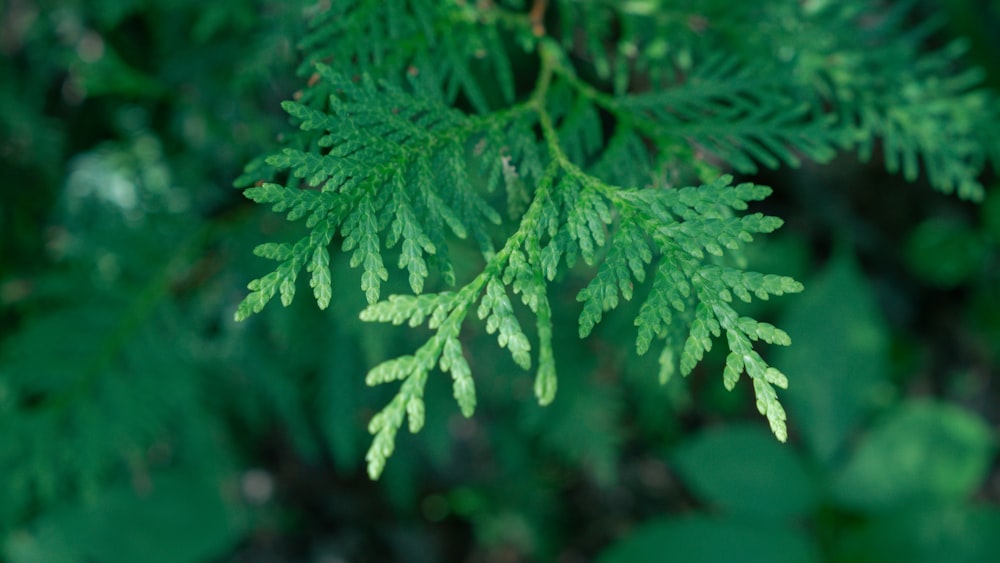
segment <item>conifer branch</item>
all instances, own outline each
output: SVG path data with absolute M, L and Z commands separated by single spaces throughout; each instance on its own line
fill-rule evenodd
M 557 387 L 549 285 L 581 259 L 590 278 L 580 292 L 579 336 L 590 336 L 606 314 L 633 299 L 641 299 L 635 318 L 637 354 L 661 345 L 659 380 L 692 373 L 718 339 L 728 346 L 721 382 L 731 390 L 744 372 L 752 381 L 758 409 L 780 441 L 787 439 L 786 416 L 776 393 L 789 382 L 754 345 L 789 345 L 791 340 L 780 329 L 739 314 L 734 304 L 803 290 L 793 278 L 757 273 L 734 265 L 746 244 L 781 227 L 782 220 L 747 210 L 772 192 L 767 186 L 737 183 L 727 173 L 829 161 L 839 149 L 855 146 L 868 158 L 876 138 L 885 142 L 887 168 L 912 179 L 922 169 L 936 188 L 973 198 L 982 193 L 977 177 L 989 159 L 1000 160 L 1000 151 L 982 149 L 983 122 L 996 125 L 1000 109 L 994 97 L 980 90 L 976 73 L 951 73 L 959 48 L 922 55 L 915 36 L 896 33 L 891 22 L 871 32 L 858 30 L 859 5 L 817 7 L 840 30 L 828 39 L 801 6 L 783 7 L 779 19 L 768 4 L 727 9 L 714 20 L 681 18 L 681 28 L 655 15 L 656 5 L 558 3 L 559 28 L 545 29 L 549 3 L 437 3 L 424 0 L 393 0 L 382 6 L 368 0 L 352 0 L 321 14 L 305 42 L 310 87 L 285 108 L 300 129 L 287 148 L 249 166 L 241 184 L 250 198 L 304 223 L 310 233 L 295 243 L 261 244 L 254 252 L 280 264 L 253 283 L 235 315 L 240 321 L 261 310 L 277 294 L 285 306 L 294 299 L 298 275 L 305 267 L 317 304 L 324 309 L 332 299 L 329 246 L 338 239 L 361 274 L 361 287 L 368 301 L 362 320 L 428 326 L 435 334 L 413 353 L 379 363 L 366 376 L 369 385 L 401 381 L 397 394 L 368 425 L 374 439 L 366 457 L 371 478 L 380 476 L 405 420 L 413 433 L 424 425 L 424 384 L 435 367 L 452 375 L 453 393 L 463 415 L 472 416 L 476 404 L 475 383 L 461 344 L 461 330 L 472 309 L 518 366 L 530 370 L 536 355 L 535 395 L 542 405 L 553 401 Z M 520 98 L 502 28 L 541 63 L 533 89 Z M 473 241 L 484 258 L 483 269 L 465 284 L 455 278 L 448 246 Z M 382 297 L 381 286 L 391 275 L 381 251 L 396 245 L 413 294 Z M 511 296 L 518 296 L 537 324 L 533 343 L 523 331 Z M 778 24 L 773 37 L 760 32 L 755 14 Z M 495 191 L 505 189 L 507 218 L 493 208 Z M 423 293 L 435 272 L 450 289 Z M 958 141 L 944 143 L 932 133 L 943 129 Z M 887 45 L 887 51 L 859 51 L 858 45 Z M 499 89 L 484 88 L 487 76 L 498 79 Z M 816 41 L 839 55 L 833 58 L 814 46 Z M 496 237 L 495 225 L 507 226 L 508 235 Z

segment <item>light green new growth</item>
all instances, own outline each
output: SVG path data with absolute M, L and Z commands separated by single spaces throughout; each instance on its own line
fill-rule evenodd
M 867 159 L 877 139 L 884 143 L 887 168 L 912 179 L 922 166 L 934 187 L 974 199 L 983 192 L 976 178 L 991 155 L 982 153 L 983 136 L 996 134 L 997 105 L 969 72 L 952 72 L 958 48 L 921 55 L 921 34 L 902 31 L 898 13 L 868 14 L 865 2 L 762 2 L 738 9 L 720 0 L 689 8 L 663 2 L 584 3 L 568 1 L 535 4 L 362 0 L 336 3 L 317 14 L 313 30 L 303 43 L 309 87 L 283 106 L 300 130 L 281 151 L 251 164 L 240 182 L 248 198 L 305 223 L 308 233 L 297 242 L 260 244 L 255 254 L 279 262 L 275 270 L 249 284 L 250 293 L 235 312 L 240 321 L 261 310 L 277 293 L 286 307 L 292 301 L 303 267 L 320 308 L 332 300 L 329 247 L 337 243 L 361 272 L 360 286 L 368 301 L 362 320 L 428 327 L 434 335 L 412 354 L 384 361 L 367 374 L 368 385 L 400 382 L 397 394 L 368 424 L 374 440 L 367 456 L 369 476 L 380 476 L 404 421 L 414 433 L 424 424 L 424 383 L 435 368 L 452 376 L 454 396 L 464 416 L 472 416 L 476 405 L 475 383 L 459 335 L 473 314 L 521 368 L 535 370 L 535 395 L 542 405 L 555 399 L 557 384 L 549 285 L 581 259 L 593 276 L 579 294 L 579 337 L 587 337 L 605 315 L 633 297 L 642 301 L 635 319 L 637 353 L 660 347 L 661 382 L 675 372 L 690 374 L 718 339 L 729 347 L 722 382 L 731 390 L 744 372 L 752 381 L 758 408 L 779 440 L 787 439 L 785 416 L 774 389 L 789 383 L 754 347 L 755 342 L 788 346 L 790 337 L 777 327 L 740 315 L 734 304 L 803 290 L 794 279 L 744 270 L 737 257 L 746 243 L 781 226 L 781 219 L 747 211 L 750 203 L 767 198 L 770 187 L 735 182 L 725 169 L 751 174 L 759 168 L 829 161 L 839 149 L 854 147 Z M 473 240 L 484 262 L 472 280 L 457 280 L 448 245 Z M 396 246 L 413 295 L 381 296 L 389 274 L 382 249 Z M 532 89 L 519 96 L 514 68 L 538 68 Z M 437 275 L 451 290 L 422 293 Z M 533 339 L 523 328 L 521 311 L 534 317 Z

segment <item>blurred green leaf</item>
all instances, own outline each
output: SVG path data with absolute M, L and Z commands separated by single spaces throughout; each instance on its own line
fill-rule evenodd
M 147 75 L 131 66 L 111 47 L 95 34 L 88 36 L 94 46 L 93 60 L 81 61 L 76 67 L 84 94 L 88 96 L 119 95 L 136 98 L 161 96 L 169 90 L 154 77 Z
M 955 287 L 969 280 L 981 268 L 986 256 L 986 247 L 974 231 L 966 224 L 942 218 L 933 218 L 924 222 L 911 233 L 905 245 L 905 256 L 907 264 L 914 273 L 923 280 L 932 285 L 943 288 Z
M 146 3 L 144 0 L 91 0 L 90 9 L 88 13 L 102 28 L 110 28 L 121 23 L 124 19 L 133 14 L 141 11 Z
M 863 510 L 874 511 L 904 507 L 915 503 L 964 500 L 984 481 L 996 447 L 989 428 L 981 419 L 956 406 L 940 403 L 914 401 L 900 406 L 889 414 L 864 437 L 857 450 L 834 484 L 835 497 L 845 505 Z
M 812 251 L 808 240 L 795 233 L 781 230 L 765 238 L 755 239 L 752 243 L 747 245 L 745 259 L 756 271 L 772 272 L 779 275 L 789 276 L 799 280 L 805 279 L 810 275 L 812 263 L 811 259 Z M 777 301 L 754 301 L 747 305 L 761 307 L 774 306 Z
M 800 433 L 813 454 L 822 462 L 831 462 L 845 442 L 885 393 L 887 388 L 888 336 L 886 327 L 868 283 L 851 256 L 843 252 L 836 255 L 821 273 L 807 283 L 805 293 L 792 302 L 780 324 L 792 338 L 792 346 L 776 350 L 774 365 L 789 376 L 791 382 L 786 393 L 791 423 Z
M 620 432 L 617 425 L 624 402 L 622 398 L 622 389 L 594 376 L 585 377 L 594 372 L 591 356 L 576 349 L 576 355 L 560 354 L 558 359 L 565 373 L 571 373 L 576 375 L 560 379 L 559 395 L 561 399 L 543 407 L 535 401 L 524 401 L 521 407 L 521 429 L 527 435 L 537 436 L 543 451 L 554 454 L 566 461 L 584 466 L 598 483 L 609 485 L 616 480 L 621 444 Z
M 758 425 L 733 425 L 703 432 L 680 446 L 674 453 L 675 464 L 683 480 L 700 499 L 734 513 L 752 518 L 790 518 L 803 515 L 813 507 L 818 497 L 817 490 L 802 461 L 792 449 L 774 440 L 772 435 Z
M 799 563 L 819 560 L 816 548 L 801 532 L 791 528 L 732 520 L 717 520 L 701 514 L 677 519 L 655 519 L 642 524 L 604 551 L 597 559 L 598 563 L 630 563 L 654 561 L 661 562 L 706 563 L 732 562 L 749 563 Z
M 335 315 L 342 320 L 328 330 L 323 331 L 325 340 L 320 360 L 320 376 L 315 400 L 317 408 L 321 435 L 325 440 L 331 458 L 338 470 L 346 474 L 359 468 L 363 461 L 368 438 L 367 419 L 362 413 L 363 406 L 373 400 L 373 390 L 365 385 L 363 376 L 365 363 L 369 361 L 365 345 L 376 339 L 370 326 L 360 322 L 357 318 L 357 312 L 364 304 L 359 298 L 346 296 L 331 303 Z M 348 283 L 345 264 L 335 264 L 333 286 L 337 287 Z M 389 345 L 390 338 L 382 338 L 381 345 Z
M 975 288 L 973 295 L 966 305 L 966 313 L 970 326 L 979 333 L 984 342 L 986 349 L 992 348 L 992 352 L 994 360 L 1000 357 L 1000 332 L 1000 295 L 996 290 L 996 281 L 992 283 L 984 283 Z M 985 373 L 983 377 L 989 377 Z
M 144 486 L 150 490 L 138 492 L 130 485 L 121 485 L 106 490 L 92 502 L 71 505 L 47 513 L 34 523 L 30 531 L 15 532 L 6 540 L 5 557 L 12 563 L 50 563 L 86 561 L 100 563 L 177 563 L 205 561 L 222 554 L 232 547 L 244 532 L 245 523 L 223 497 L 220 486 L 201 471 L 194 474 L 174 470 L 158 476 Z
M 324 360 L 320 390 L 316 398 L 319 405 L 321 430 L 333 462 L 339 471 L 346 473 L 356 469 L 364 458 L 366 432 L 363 419 L 358 416 L 362 406 L 360 399 L 365 393 L 364 381 L 356 375 L 361 372 L 356 343 L 350 338 L 337 333 L 337 338 L 331 338 L 330 349 Z
M 994 507 L 957 507 L 952 507 L 902 512 L 887 518 L 876 519 L 845 537 L 839 547 L 837 561 L 856 563 L 880 563 L 888 561 L 905 561 L 909 563 L 982 563 L 1000 561 L 1000 510 Z
M 994 244 L 1000 244 L 1000 186 L 995 186 L 987 194 L 986 198 L 979 209 L 981 218 L 985 231 L 992 240 Z

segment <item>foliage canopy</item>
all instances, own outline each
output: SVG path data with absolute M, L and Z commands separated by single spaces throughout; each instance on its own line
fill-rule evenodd
M 679 553 L 687 560 L 828 560 L 999 561 L 995 431 L 1000 332 L 1000 192 L 990 188 L 997 162 L 998 2 L 956 1 L 493 0 L 291 1 L 10 0 L 0 6 L 0 434 L 0 558 L 11 563 L 325 559 L 434 561 L 491 559 L 632 561 Z M 398 436 L 402 427 L 422 431 L 418 440 Z

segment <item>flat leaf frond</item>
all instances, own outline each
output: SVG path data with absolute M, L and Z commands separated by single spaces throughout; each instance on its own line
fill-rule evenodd
M 642 355 L 648 351 L 654 338 L 666 337 L 667 329 L 672 323 L 675 311 L 682 313 L 688 309 L 690 293 L 690 283 L 672 265 L 668 260 L 662 260 L 655 271 L 653 284 L 649 293 L 642 305 L 634 323 L 638 328 L 636 343 L 637 354 Z
M 552 401 L 557 388 L 548 284 L 583 262 L 571 275 L 592 273 L 578 294 L 580 336 L 588 336 L 608 312 L 635 299 L 636 352 L 643 354 L 659 341 L 661 380 L 692 373 L 720 339 L 728 347 L 722 385 L 731 390 L 745 374 L 752 381 L 758 408 L 780 440 L 786 439 L 785 414 L 776 394 L 788 379 L 765 361 L 760 346 L 790 344 L 789 336 L 778 327 L 738 314 L 735 304 L 803 290 L 793 278 L 745 270 L 738 254 L 757 236 L 780 229 L 782 220 L 750 210 L 772 190 L 753 183 L 734 184 L 726 170 L 745 172 L 831 159 L 837 150 L 853 146 L 867 159 L 880 141 L 887 169 L 912 179 L 923 173 L 937 189 L 973 199 L 983 194 L 978 180 L 987 161 L 1000 162 L 1000 102 L 981 87 L 982 73 L 955 70 L 963 48 L 959 43 L 924 53 L 932 25 L 907 31 L 908 5 L 877 12 L 863 2 L 705 2 L 666 9 L 657 2 L 554 2 L 544 19 L 524 2 L 342 1 L 313 7 L 315 22 L 303 43 L 307 86 L 283 106 L 297 130 L 283 150 L 253 162 L 239 182 L 247 197 L 304 222 L 309 234 L 295 241 L 260 244 L 254 253 L 278 263 L 273 271 L 252 282 L 236 318 L 247 318 L 278 294 L 285 305 L 293 301 L 298 273 L 305 267 L 317 303 L 324 308 L 332 298 L 329 245 L 339 236 L 368 301 L 362 320 L 430 327 L 434 335 L 414 352 L 374 366 L 366 381 L 400 385 L 397 394 L 372 421 L 368 468 L 373 478 L 379 476 L 404 421 L 413 432 L 424 424 L 423 386 L 432 369 L 450 373 L 456 402 L 465 417 L 476 407 L 475 384 L 458 335 L 472 310 L 521 368 L 530 369 L 536 349 L 535 395 L 542 405 Z M 455 291 L 423 293 L 435 269 L 446 284 L 455 285 L 457 273 L 448 249 L 457 239 L 477 248 L 486 265 Z M 398 248 L 398 269 L 406 271 L 413 295 L 381 297 L 389 275 L 382 249 Z M 530 94 L 514 80 L 515 70 L 534 68 L 540 71 Z M 530 341 L 521 324 L 528 312 L 536 317 L 537 342 Z M 531 57 L 512 63 L 512 46 L 522 47 Z
M 644 187 L 651 182 L 654 169 L 654 159 L 639 132 L 631 126 L 619 124 L 603 148 L 592 167 L 593 173 L 597 176 L 617 185 Z M 661 152 L 666 155 L 666 150 Z
M 773 387 L 787 384 L 784 376 L 769 366 L 752 347 L 752 342 L 786 345 L 790 342 L 787 334 L 772 325 L 737 315 L 732 306 L 734 297 L 746 302 L 803 290 L 801 284 L 789 277 L 756 273 L 720 264 L 719 259 L 740 248 L 756 234 L 772 232 L 781 226 L 781 220 L 758 213 L 738 215 L 750 202 L 764 198 L 770 193 L 770 188 L 747 183 L 730 187 L 731 177 L 721 177 L 715 182 L 695 187 L 661 190 L 623 190 L 615 193 L 616 205 L 623 209 L 623 231 L 641 226 L 641 232 L 649 233 L 653 246 L 649 247 L 632 240 L 627 246 L 650 251 L 639 256 L 637 265 L 651 261 L 655 255 L 659 261 L 649 293 L 640 307 L 634 323 L 639 328 L 636 341 L 637 353 L 644 354 L 656 338 L 669 339 L 671 325 L 679 322 L 687 325 L 687 333 L 680 350 L 678 370 L 684 375 L 691 373 L 713 346 L 713 340 L 725 334 L 730 350 L 723 375 L 724 384 L 731 390 L 741 373 L 746 372 L 753 379 L 759 407 L 780 440 L 785 437 L 784 415 Z M 624 259 L 612 249 L 593 281 L 580 293 L 580 300 L 585 302 L 580 327 L 588 332 L 604 311 L 617 305 L 619 292 L 629 295 L 622 283 L 630 281 Z M 665 351 L 661 356 L 664 378 L 669 377 L 674 365 L 673 351 Z
M 453 281 L 453 271 L 447 252 L 447 231 L 464 238 L 471 232 L 485 254 L 493 251 L 488 225 L 500 223 L 501 217 L 477 192 L 465 188 L 471 183 L 466 147 L 471 138 L 503 125 L 486 119 L 473 119 L 432 99 L 415 97 L 391 85 L 363 77 L 354 81 L 324 66 L 317 65 L 318 81 L 329 83 L 333 91 L 326 110 L 294 102 L 284 103 L 285 109 L 312 142 L 311 147 L 285 149 L 266 160 L 276 171 L 285 170 L 306 182 L 305 189 L 268 183 L 245 189 L 246 196 L 260 203 L 270 203 L 277 212 L 287 212 L 290 220 L 307 217 L 306 226 L 313 230 L 312 239 L 330 241 L 338 227 L 343 236 L 343 251 L 351 253 L 350 266 L 362 268 L 361 286 L 369 303 L 378 302 L 382 284 L 390 277 L 382 256 L 382 247 L 402 242 L 398 268 L 407 270 L 412 291 L 420 293 L 432 267 L 436 267 L 447 281 Z M 239 319 L 260 310 L 273 293 L 275 283 L 287 303 L 294 294 L 294 273 L 301 264 L 292 261 L 270 277 L 260 278 L 250 302 L 240 306 Z M 312 246 L 310 259 L 314 292 L 321 307 L 329 303 L 328 253 Z M 491 143 L 489 156 L 501 148 Z
M 479 318 L 486 321 L 486 329 L 489 334 L 497 333 L 498 344 L 509 350 L 515 362 L 524 369 L 529 369 L 531 365 L 530 353 L 531 347 L 527 337 L 522 330 L 513 310 L 511 302 L 501 282 L 494 278 L 487 283 L 485 294 L 482 299 L 477 313 Z
M 997 95 L 982 86 L 983 74 L 977 69 L 957 70 L 966 45 L 959 40 L 931 52 L 923 52 L 922 44 L 933 25 L 903 33 L 897 15 L 866 35 L 860 35 L 858 30 L 846 27 L 831 40 L 831 47 L 840 51 L 841 55 L 811 69 L 817 82 L 828 85 L 820 90 L 826 103 L 831 104 L 842 125 L 853 129 L 851 144 L 855 145 L 861 158 L 868 161 L 874 155 L 876 141 L 881 140 L 886 169 L 912 181 L 923 172 L 934 189 L 976 201 L 985 194 L 979 178 L 990 159 L 997 168 L 995 132 L 1000 126 Z
M 632 300 L 634 290 L 633 279 L 641 283 L 645 280 L 646 268 L 653 256 L 645 235 L 636 221 L 626 221 L 615 233 L 611 249 L 599 267 L 595 276 L 587 286 L 579 292 L 576 299 L 584 304 L 579 320 L 579 332 L 581 337 L 586 337 L 601 319 L 604 313 L 619 306 L 619 295 L 626 300 Z
M 835 155 L 840 139 L 829 126 L 831 118 L 813 115 L 796 97 L 782 69 L 741 64 L 736 61 L 714 58 L 696 66 L 692 74 L 681 82 L 653 92 L 624 96 L 617 101 L 615 109 L 626 119 L 640 127 L 645 134 L 664 147 L 680 142 L 690 143 L 695 150 L 711 153 L 741 172 L 756 173 L 759 163 L 771 169 L 781 165 L 800 166 L 799 153 L 817 162 L 827 162 Z
M 389 78 L 397 85 L 405 85 L 404 76 L 416 91 L 450 104 L 462 94 L 479 113 L 486 113 L 495 102 L 490 93 L 483 89 L 479 72 L 487 72 L 499 87 L 498 92 L 503 102 L 510 103 L 514 97 L 514 75 L 503 38 L 494 25 L 488 25 L 477 9 L 453 3 L 428 0 L 390 0 L 383 2 L 348 0 L 322 4 L 313 16 L 310 30 L 299 46 L 308 54 L 300 67 L 300 75 L 309 76 L 318 64 L 333 60 L 344 73 L 350 76 L 368 74 Z M 307 90 L 305 98 L 309 103 L 315 94 Z M 310 89 L 325 93 L 331 90 L 327 87 Z
M 567 156 L 575 163 L 587 164 L 603 145 L 603 139 L 604 135 L 597 107 L 587 98 L 583 96 L 576 96 L 572 106 L 559 122 L 558 129 L 559 138 Z
M 542 403 L 551 401 L 555 392 L 555 368 L 551 345 L 552 331 L 551 314 L 545 293 L 538 233 L 553 179 L 554 166 L 538 187 L 539 196 L 522 218 L 519 230 L 508 239 L 503 249 L 493 255 L 482 272 L 458 291 L 412 296 L 392 296 L 386 301 L 371 304 L 360 314 L 363 320 L 409 324 L 413 327 L 427 319 L 435 334 L 411 356 L 402 356 L 374 367 L 367 378 L 370 384 L 386 381 L 404 380 L 397 395 L 384 410 L 372 419 L 369 430 L 375 437 L 367 458 L 369 473 L 375 479 L 381 473 L 387 456 L 393 451 L 396 431 L 402 423 L 404 412 L 408 413 L 413 431 L 418 409 L 423 409 L 422 395 L 428 371 L 436 365 L 452 374 L 454 395 L 464 416 L 471 416 L 476 405 L 475 386 L 458 338 L 463 322 L 478 301 L 478 319 L 485 320 L 488 333 L 496 333 L 499 345 L 508 349 L 516 363 L 525 369 L 531 368 L 530 343 L 520 326 L 506 287 L 512 285 L 537 316 L 541 346 L 539 370 L 536 380 L 536 394 Z M 418 405 L 410 412 L 407 405 Z
M 604 246 L 607 236 L 607 227 L 612 221 L 612 212 L 607 200 L 599 191 L 581 186 L 574 180 L 567 178 L 557 188 L 562 196 L 564 205 L 567 211 L 566 228 L 567 232 L 586 263 L 590 265 L 594 265 L 598 250 Z
M 457 304 L 457 295 L 452 292 L 441 292 L 443 293 L 412 296 L 406 295 L 392 295 L 386 300 L 369 305 L 359 314 L 362 320 L 370 322 L 387 322 L 397 325 L 407 322 L 412 328 L 421 325 L 427 319 L 431 329 L 438 329 Z
M 312 275 L 310 283 L 313 288 L 318 303 L 321 308 L 327 308 L 332 291 L 327 250 L 336 227 L 331 220 L 321 220 L 315 227 L 312 234 L 299 240 L 295 245 L 275 244 L 257 246 L 258 255 L 281 261 L 278 267 L 272 272 L 252 281 L 248 285 L 250 292 L 239 304 L 234 316 L 237 321 L 242 321 L 261 311 L 276 293 L 280 293 L 281 301 L 284 306 L 290 305 L 295 295 L 297 276 L 304 266 Z

